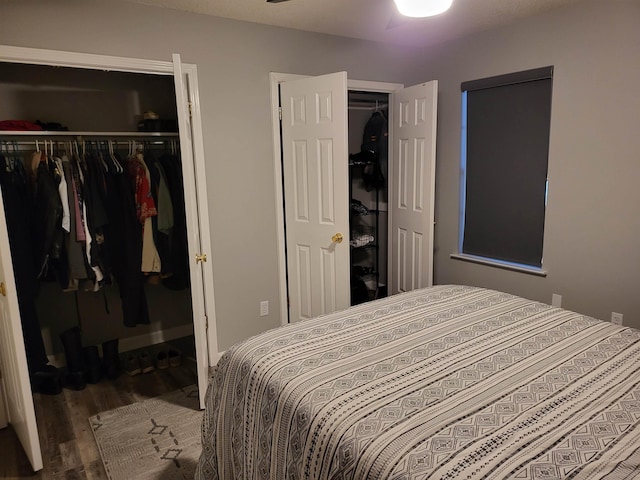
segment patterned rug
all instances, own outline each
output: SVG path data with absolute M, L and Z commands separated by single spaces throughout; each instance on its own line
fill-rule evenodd
M 201 433 L 200 428 L 203 414 L 199 409 L 197 386 L 193 385 L 161 396 L 98 414 L 89 419 L 101 456 L 105 469 L 110 480 L 131 479 L 193 479 L 197 462 L 201 449 Z

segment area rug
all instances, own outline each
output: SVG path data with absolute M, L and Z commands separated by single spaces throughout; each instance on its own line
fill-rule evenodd
M 203 414 L 199 409 L 198 388 L 194 385 L 161 396 L 98 414 L 89 419 L 106 472 L 110 480 L 133 479 L 193 479 L 197 462 L 201 449 L 201 437 L 200 428 Z

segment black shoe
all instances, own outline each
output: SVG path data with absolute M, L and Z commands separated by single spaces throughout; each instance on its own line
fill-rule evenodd
M 77 390 L 77 391 L 85 389 L 87 384 L 84 372 L 72 372 L 68 371 L 64 378 L 64 386 L 69 389 L 73 390 Z
M 81 330 L 76 326 L 61 333 L 60 337 L 63 344 L 67 366 L 67 373 L 65 377 L 65 386 L 74 390 L 83 390 L 86 386 L 86 370 L 81 339 Z
M 31 373 L 31 379 L 32 389 L 34 393 L 39 393 L 47 395 L 56 395 L 62 393 L 62 380 L 60 372 L 57 368 L 51 365 L 45 365 L 36 371 Z
M 86 368 L 87 376 L 86 378 L 88 383 L 95 384 L 101 380 L 102 376 L 102 366 L 98 351 L 98 346 L 88 346 L 90 347 L 85 347 L 83 351 Z

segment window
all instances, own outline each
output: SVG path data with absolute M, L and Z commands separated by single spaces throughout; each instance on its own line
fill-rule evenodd
M 461 84 L 463 105 L 462 132 L 462 148 L 461 229 L 460 250 L 462 254 L 502 264 L 537 269 L 542 267 L 543 240 L 547 185 L 547 174 L 553 66 L 466 82 Z

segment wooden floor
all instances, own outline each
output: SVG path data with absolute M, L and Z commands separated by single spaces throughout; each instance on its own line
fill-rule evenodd
M 43 459 L 43 470 L 34 474 L 13 430 L 9 427 L 0 431 L 0 479 L 107 479 L 88 420 L 89 417 L 102 412 L 150 398 L 196 383 L 195 365 L 188 359 L 184 359 L 181 366 L 151 372 L 132 377 L 123 372 L 116 380 L 104 380 L 81 391 L 64 389 L 61 394 L 54 396 L 35 394 L 34 400 Z

